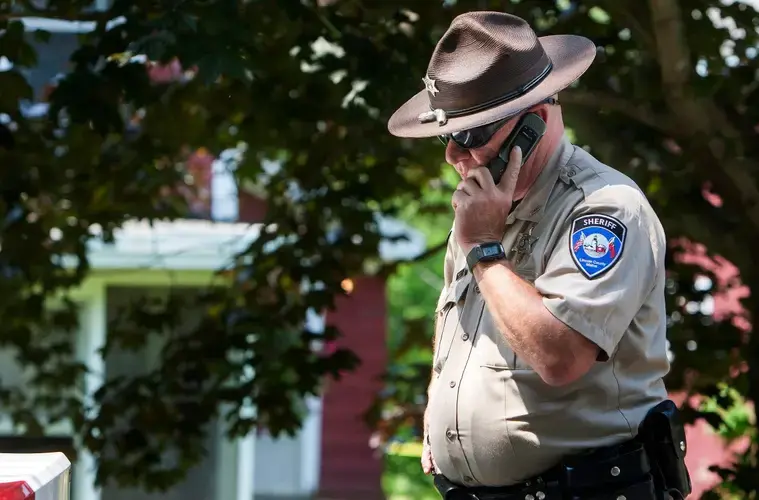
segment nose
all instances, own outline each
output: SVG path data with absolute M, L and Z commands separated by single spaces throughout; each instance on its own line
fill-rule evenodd
M 450 140 L 446 147 L 445 155 L 447 163 L 448 163 L 456 168 L 460 175 L 465 176 L 466 172 L 462 172 L 462 170 L 466 161 L 471 159 L 471 153 L 467 150 L 460 147 Z

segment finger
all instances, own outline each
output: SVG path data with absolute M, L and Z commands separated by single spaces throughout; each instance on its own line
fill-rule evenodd
M 476 179 L 472 178 L 467 178 L 459 182 L 456 189 L 462 191 L 468 195 L 471 196 L 477 192 L 482 190 Z
M 481 189 L 485 190 L 489 190 L 495 187 L 492 175 L 489 170 L 485 167 L 478 167 L 470 170 L 467 174 L 467 179 L 475 179 Z
M 469 196 L 465 191 L 456 189 L 452 196 L 451 203 L 455 211 L 462 203 L 464 203 Z
M 422 468 L 424 473 L 426 474 L 430 474 L 433 468 L 432 463 L 431 456 L 429 452 L 425 452 L 424 454 L 423 452 L 421 463 L 422 461 Z
M 503 176 L 498 185 L 499 189 L 511 199 L 514 194 L 521 169 L 522 163 L 522 152 L 520 146 L 515 146 L 512 150 L 509 156 L 509 161 Z

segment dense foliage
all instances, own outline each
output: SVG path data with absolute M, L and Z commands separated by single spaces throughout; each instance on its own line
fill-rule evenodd
M 265 1 L 189 0 L 175 1 L 115 0 L 107 11 L 88 10 L 84 0 L 57 0 L 47 4 L 22 0 L 0 6 L 0 53 L 15 66 L 0 73 L 0 162 L 2 263 L 0 340 L 29 369 L 32 392 L 5 386 L 1 401 L 28 433 L 42 432 L 30 408 L 46 408 L 50 420 L 71 419 L 100 459 L 100 478 L 165 488 L 201 456 L 203 430 L 223 406 L 234 434 L 246 433 L 260 420 L 275 433 L 298 427 L 301 395 L 318 391 L 322 377 L 356 365 L 354 357 L 343 351 L 320 357 L 309 348 L 315 335 L 302 325 L 306 309 L 330 307 L 344 277 L 376 269 L 378 212 L 393 215 L 419 201 L 418 193 L 431 188 L 443 201 L 448 188 L 439 180 L 442 153 L 434 141 L 401 141 L 387 135 L 385 124 L 391 112 L 418 88 L 433 45 L 457 13 L 478 8 L 506 9 L 529 19 L 542 32 L 578 33 L 592 38 L 599 46 L 599 60 L 578 87 L 561 94 L 568 123 L 597 156 L 636 178 L 655 204 L 670 235 L 690 238 L 738 265 L 743 282 L 752 286 L 759 278 L 750 242 L 759 240 L 758 140 L 759 100 L 755 70 L 757 13 L 745 4 L 689 0 L 426 1 L 292 0 Z M 211 289 L 200 300 L 208 312 L 195 330 L 171 338 L 163 350 L 160 368 L 145 375 L 110 380 L 91 402 L 72 389 L 85 370 L 73 357 L 74 306 L 65 298 L 89 273 L 85 242 L 94 237 L 107 238 L 128 218 L 169 219 L 185 215 L 186 207 L 174 187 L 183 180 L 187 154 L 203 146 L 214 154 L 238 146 L 246 152 L 235 172 L 240 183 L 257 184 L 268 194 L 270 228 L 246 251 L 251 257 L 225 276 L 232 286 Z M 672 347 L 676 360 L 669 387 L 719 396 L 720 382 L 728 380 L 747 401 L 759 400 L 759 339 L 686 304 L 701 302 L 715 290 L 693 286 L 695 273 L 712 273 L 678 259 L 671 251 Z M 26 75 L 39 61 L 31 42 L 45 41 L 45 33 L 25 33 L 17 15 L 95 22 L 95 29 L 81 39 L 70 69 L 49 96 L 49 113 L 37 118 L 21 111 L 34 97 Z M 759 474 L 754 474 L 759 445 L 754 441 L 734 483 L 745 492 L 758 489 Z M 141 312 L 142 326 L 172 328 L 180 298 L 158 313 Z M 174 61 L 187 70 L 178 78 L 155 83 L 147 69 Z M 128 346 L 146 335 L 114 328 L 108 346 Z M 417 407 L 421 376 L 404 393 Z M 167 467 L 159 452 L 173 452 L 184 459 Z M 254 418 L 238 411 L 250 401 L 258 407 Z M 264 160 L 278 160 L 282 168 L 264 173 Z M 425 326 L 420 314 L 416 339 L 424 339 Z M 725 283 L 713 278 L 713 284 L 733 288 L 737 278 Z M 743 301 L 750 312 L 756 309 L 754 296 Z M 63 255 L 74 256 L 76 265 L 64 265 Z M 263 245 L 279 238 L 274 252 Z M 705 186 L 721 198 L 704 197 Z M 714 25 L 720 15 L 733 21 Z M 748 370 L 732 370 L 745 361 Z M 83 411 L 94 403 L 100 411 Z

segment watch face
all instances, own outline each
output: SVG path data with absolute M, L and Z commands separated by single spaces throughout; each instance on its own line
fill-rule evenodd
M 484 257 L 489 257 L 498 255 L 502 252 L 499 245 L 489 245 L 482 248 L 483 256 Z

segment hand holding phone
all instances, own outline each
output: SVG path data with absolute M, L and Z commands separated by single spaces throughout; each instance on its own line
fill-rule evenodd
M 532 113 L 526 113 L 519 121 L 503 144 L 497 156 L 488 164 L 488 168 L 493 178 L 495 184 L 499 183 L 504 172 L 508 164 L 510 154 L 513 147 L 519 146 L 522 152 L 522 166 L 534 149 L 547 130 L 546 124 L 539 115 Z

